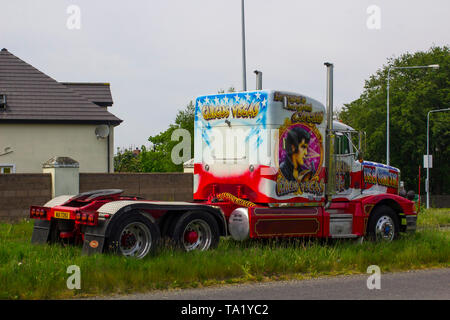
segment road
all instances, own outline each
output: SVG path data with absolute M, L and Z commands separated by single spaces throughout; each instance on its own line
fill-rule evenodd
M 381 272 L 380 281 L 380 289 L 368 289 L 367 284 L 370 274 L 332 277 L 324 277 L 308 280 L 283 281 L 220 286 L 196 289 L 153 291 L 149 293 L 135 294 L 120 296 L 99 297 L 95 299 L 155 300 L 317 300 L 424 300 L 450 300 L 450 268 L 390 273 Z

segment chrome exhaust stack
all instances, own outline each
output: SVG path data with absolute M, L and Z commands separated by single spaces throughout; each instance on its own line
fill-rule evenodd
M 256 90 L 262 90 L 262 73 L 263 72 L 256 70 L 254 72 L 256 75 Z
M 325 155 L 326 173 L 326 186 L 325 195 L 326 201 L 325 210 L 331 205 L 331 199 L 332 195 L 336 193 L 336 171 L 334 157 L 334 144 L 335 136 L 333 130 L 333 71 L 334 65 L 327 62 L 323 64 L 327 67 L 327 101 L 326 105 L 327 111 L 327 119 L 326 142 L 326 151 Z

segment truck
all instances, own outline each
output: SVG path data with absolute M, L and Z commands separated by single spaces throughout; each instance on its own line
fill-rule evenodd
M 35 220 L 31 243 L 49 243 L 60 242 L 81 246 L 84 254 L 110 252 L 125 256 L 141 258 L 155 252 L 165 238 L 184 251 L 214 249 L 222 237 L 230 237 L 238 242 L 251 239 L 296 237 L 366 239 L 393 241 L 402 232 L 415 231 L 417 216 L 414 202 L 399 194 L 400 170 L 394 167 L 365 160 L 363 152 L 364 135 L 347 125 L 333 119 L 333 64 L 325 63 L 327 70 L 327 98 L 326 107 L 318 101 L 305 95 L 286 91 L 257 89 L 252 91 L 226 93 L 198 96 L 195 103 L 193 195 L 192 202 L 154 201 L 124 195 L 120 189 L 105 189 L 55 197 L 42 206 L 30 206 L 30 217 Z

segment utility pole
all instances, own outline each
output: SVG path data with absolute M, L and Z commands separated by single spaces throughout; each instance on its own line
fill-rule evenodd
M 245 38 L 245 24 L 244 5 L 244 0 L 241 0 L 241 4 L 242 22 L 242 61 L 243 75 L 242 73 L 243 79 L 243 91 L 246 91 L 247 89 L 246 76 L 246 67 Z

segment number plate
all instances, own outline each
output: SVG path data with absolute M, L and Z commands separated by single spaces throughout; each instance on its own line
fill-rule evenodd
M 55 211 L 54 213 L 54 217 L 60 219 L 70 219 L 70 212 Z

